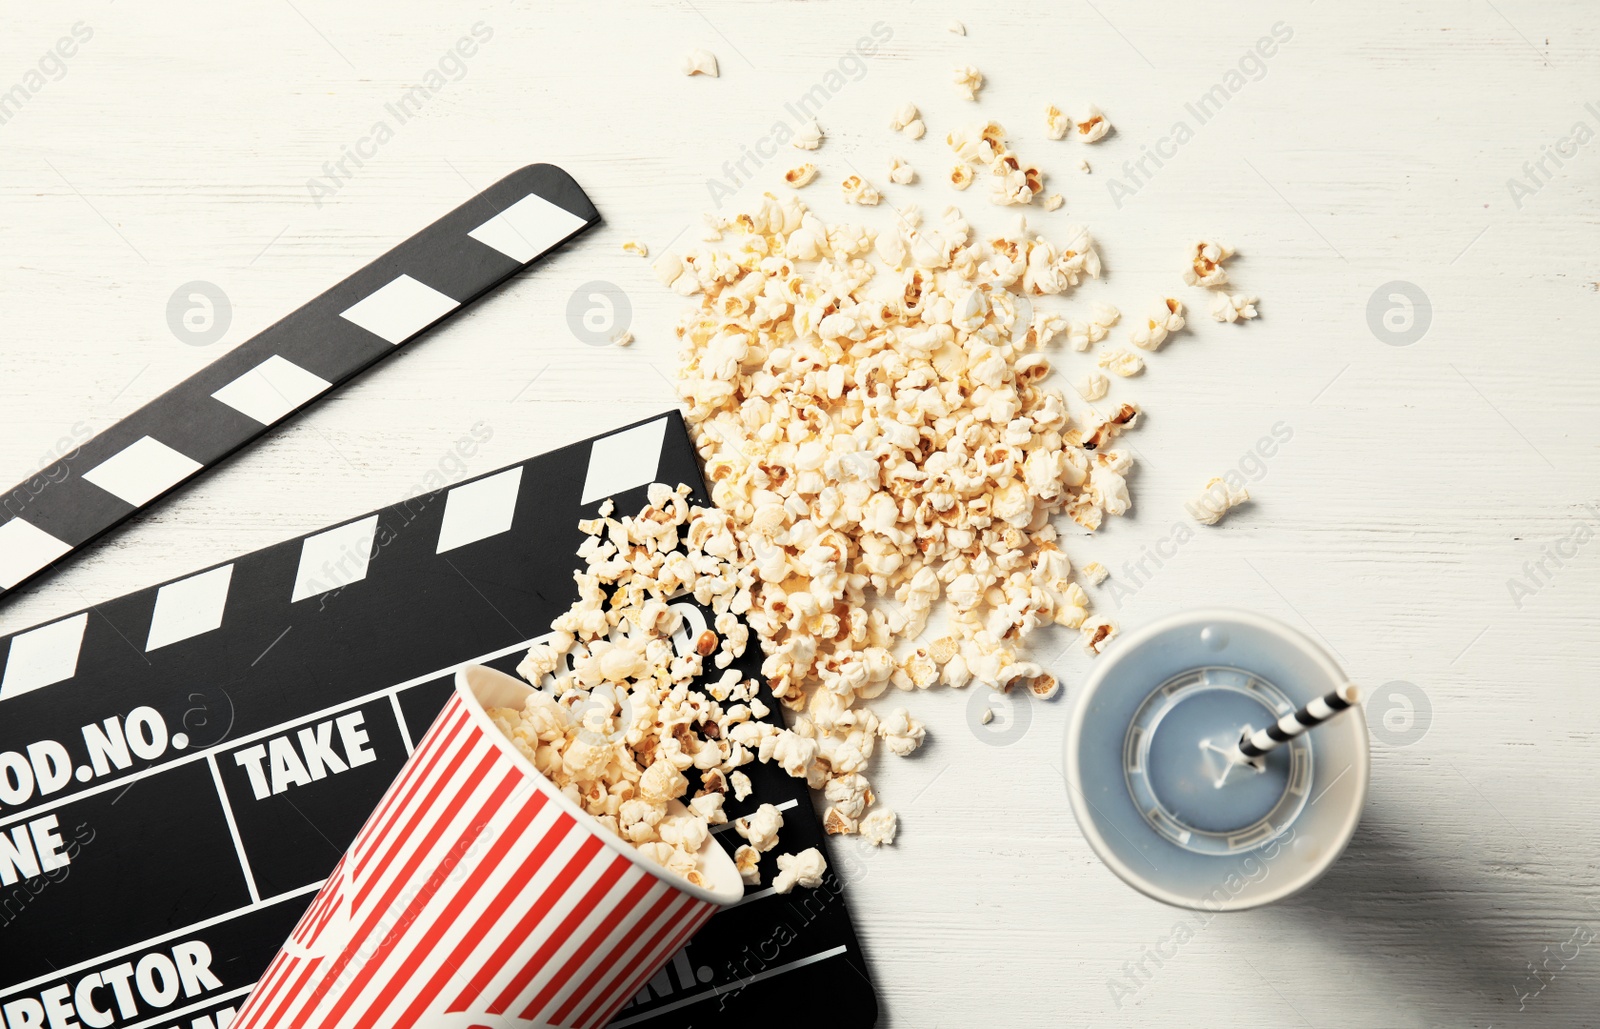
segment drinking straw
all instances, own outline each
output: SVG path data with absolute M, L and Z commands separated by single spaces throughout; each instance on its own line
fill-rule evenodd
M 1311 728 L 1321 724 L 1357 703 L 1359 699 L 1359 689 L 1353 684 L 1348 683 L 1335 690 L 1312 700 L 1299 709 L 1262 729 L 1252 732 L 1246 727 L 1231 758 L 1238 764 L 1257 764 L 1267 753 Z

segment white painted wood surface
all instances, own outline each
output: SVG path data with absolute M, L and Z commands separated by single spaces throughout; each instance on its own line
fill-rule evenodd
M 959 203 L 981 227 L 1000 227 L 1003 212 L 942 185 L 951 125 L 997 118 L 1068 201 L 1040 227 L 1084 221 L 1099 239 L 1109 272 L 1071 300 L 1106 299 L 1133 315 L 1171 288 L 1202 310 L 1141 378 L 1114 387 L 1145 405 L 1133 515 L 1071 548 L 1137 590 L 1104 608 L 1129 628 L 1167 611 L 1220 602 L 1276 614 L 1324 639 L 1360 684 L 1415 683 L 1432 706 L 1432 726 L 1413 746 L 1376 746 L 1369 814 L 1351 849 L 1321 886 L 1271 910 L 1218 918 L 1173 952 L 1179 913 L 1144 899 L 1112 878 L 1080 839 L 1057 774 L 1067 704 L 1036 705 L 1015 744 L 967 727 L 968 694 L 932 692 L 907 699 L 932 728 L 924 753 L 880 769 L 881 796 L 903 814 L 901 842 L 867 861 L 852 898 L 884 1004 L 884 1026 L 1067 1025 L 1561 1026 L 1591 1024 L 1600 1003 L 1600 945 L 1572 943 L 1600 931 L 1595 612 L 1600 603 L 1600 544 L 1572 542 L 1548 581 L 1516 604 L 1507 585 L 1549 546 L 1600 527 L 1598 139 L 1578 147 L 1517 205 L 1506 184 L 1581 123 L 1600 131 L 1600 24 L 1581 2 L 1020 5 L 725 3 L 584 4 L 165 0 L 159 5 L 87 1 L 8 5 L 0 48 L 0 90 L 18 81 L 80 20 L 94 36 L 0 128 L 0 305 L 0 480 L 20 481 L 77 422 L 102 429 L 497 177 L 535 159 L 566 166 L 591 193 L 607 222 L 551 263 L 0 609 L 6 632 L 404 497 L 477 420 L 495 432 L 469 471 L 479 472 L 672 405 L 674 297 L 618 245 L 635 236 L 660 251 L 709 206 L 707 186 L 881 20 L 893 36 L 823 107 L 822 179 L 805 197 L 833 217 L 843 214 L 833 182 L 857 168 L 898 202 Z M 1168 534 L 1187 498 L 1281 420 L 1294 434 L 1251 487 L 1255 502 L 1185 545 L 1140 586 L 1123 566 Z M 481 20 L 494 37 L 320 207 L 306 188 Z M 1177 278 L 1184 243 L 1204 232 L 1234 243 L 1237 285 L 1262 297 L 1259 323 L 1217 326 Z M 627 291 L 637 343 L 625 351 L 576 342 L 564 315 L 569 295 L 594 279 Z M 188 280 L 214 281 L 232 298 L 233 326 L 213 348 L 185 346 L 167 329 L 167 298 Z M 1387 346 L 1368 328 L 1368 297 L 1391 279 L 1415 283 L 1433 304 L 1429 331 L 1412 346 Z M 1280 21 L 1294 36 L 1203 125 L 1187 109 Z M 1118 131 L 1093 148 L 1044 138 L 1042 106 L 1099 103 Z M 1119 209 L 1106 187 L 1183 118 L 1194 137 Z M 908 99 L 923 107 L 930 136 L 914 144 L 886 128 L 893 106 Z M 970 60 L 991 80 L 977 107 L 955 97 L 949 72 Z M 721 79 L 683 78 L 676 62 L 696 44 L 719 55 Z M 883 173 L 892 153 L 918 167 L 923 183 L 890 188 Z M 1074 692 L 1088 665 L 1074 647 L 1054 663 Z M 731 203 L 776 188 L 786 151 Z M 1067 351 L 1058 365 L 1075 376 L 1085 359 Z

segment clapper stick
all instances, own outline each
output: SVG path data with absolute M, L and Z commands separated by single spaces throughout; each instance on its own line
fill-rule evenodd
M 513 173 L 177 386 L 0 497 L 0 602 L 20 586 L 243 448 L 393 352 L 448 319 L 573 236 L 598 223 L 599 214 L 578 183 L 558 167 L 540 164 Z

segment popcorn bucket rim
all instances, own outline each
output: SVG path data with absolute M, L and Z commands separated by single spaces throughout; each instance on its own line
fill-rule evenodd
M 484 704 L 473 690 L 473 678 L 488 678 L 486 685 L 509 685 L 530 693 L 534 689 L 526 683 L 489 666 L 474 664 L 457 669 L 453 688 L 462 698 L 468 717 L 496 748 L 533 779 L 536 789 L 542 789 L 548 800 L 573 817 L 608 848 L 651 876 L 696 899 L 720 907 L 732 906 L 744 898 L 744 884 L 733 862 L 713 835 L 702 846 L 699 855 L 709 882 L 721 881 L 725 890 L 719 893 L 713 888 L 696 886 L 683 877 L 648 858 L 631 843 L 611 831 L 563 794 L 490 720 Z

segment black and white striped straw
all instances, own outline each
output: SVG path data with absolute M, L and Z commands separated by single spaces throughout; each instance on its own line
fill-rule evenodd
M 1359 699 L 1359 689 L 1353 684 L 1348 683 L 1331 692 L 1312 700 L 1292 714 L 1286 715 L 1277 722 L 1255 732 L 1242 735 L 1237 748 L 1240 763 L 1254 763 L 1273 750 L 1309 729 L 1321 724 L 1357 703 Z

